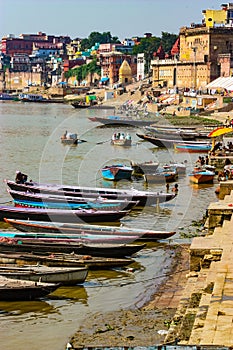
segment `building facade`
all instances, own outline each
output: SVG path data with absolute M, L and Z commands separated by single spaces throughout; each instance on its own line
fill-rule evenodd
M 209 20 L 214 25 L 207 25 L 206 22 L 197 25 L 193 24 L 189 27 L 184 27 L 180 29 L 179 38 L 179 52 L 170 59 L 161 59 L 157 58 L 151 62 L 153 73 L 153 86 L 166 86 L 170 88 L 176 87 L 180 88 L 203 89 L 208 83 L 222 75 L 230 77 L 231 73 L 233 50 L 233 27 L 227 21 L 228 15 L 221 12 L 221 16 L 218 10 L 216 15 L 212 10 L 212 17 L 205 16 L 205 21 Z M 224 18 L 226 18 L 225 24 L 223 25 Z M 220 23 L 222 25 L 216 25 Z
M 109 83 L 111 87 L 112 86 L 119 81 L 119 70 L 124 60 L 126 60 L 131 68 L 132 76 L 136 76 L 137 72 L 137 60 L 136 56 L 131 55 L 127 55 L 120 52 L 115 51 L 113 52 L 100 53 L 99 58 L 101 69 L 101 77 L 105 77 L 109 79 Z

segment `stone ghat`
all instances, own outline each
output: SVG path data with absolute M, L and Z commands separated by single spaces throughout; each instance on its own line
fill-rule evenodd
M 175 343 L 182 346 L 189 346 L 193 345 L 210 348 L 229 347 L 233 347 L 233 245 L 233 218 L 231 214 L 226 221 L 224 219 L 222 225 L 210 230 L 207 236 L 194 238 L 190 247 L 190 272 L 187 276 L 187 281 L 178 307 L 165 340 L 165 343 Z M 233 190 L 232 193 L 221 200 L 217 207 L 218 213 L 225 212 L 229 203 L 233 203 Z M 212 210 L 216 203 L 212 203 L 208 209 L 208 211 Z M 208 215 L 212 215 L 211 211 Z

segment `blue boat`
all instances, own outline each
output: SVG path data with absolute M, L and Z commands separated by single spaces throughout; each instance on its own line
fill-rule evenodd
M 104 179 L 114 181 L 118 181 L 124 179 L 130 180 L 132 175 L 133 169 L 132 167 L 121 164 L 117 164 L 117 165 L 106 166 L 100 171 L 102 171 L 102 175 Z
M 204 152 L 208 152 L 210 151 L 212 146 L 211 145 L 210 143 L 190 143 L 186 142 L 188 143 L 175 143 L 174 146 L 175 150 L 179 152 L 189 152 L 193 153 L 198 152 L 196 153 Z

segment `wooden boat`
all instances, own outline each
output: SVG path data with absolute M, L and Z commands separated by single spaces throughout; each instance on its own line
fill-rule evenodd
M 62 143 L 66 145 L 76 145 L 82 143 L 87 141 L 85 140 L 79 139 L 77 133 L 69 133 L 66 131 L 61 137 L 61 143 Z
M 42 96 L 43 95 L 35 94 L 29 94 L 21 93 L 23 94 L 19 94 L 19 100 L 23 102 L 47 102 L 47 99 Z
M 134 189 L 117 189 L 90 187 L 75 186 L 63 185 L 49 184 L 45 184 L 34 182 L 29 182 L 22 184 L 15 183 L 14 181 L 5 180 L 6 184 L 13 190 L 18 191 L 22 191 L 34 193 L 40 193 L 54 195 L 59 195 L 68 198 L 65 196 L 80 197 L 90 197 L 97 198 L 100 196 L 110 199 L 129 199 L 133 201 L 138 201 L 138 206 L 142 206 L 155 204 L 169 201 L 176 196 L 172 193 L 159 192 L 145 191 L 141 191 Z
M 0 301 L 27 301 L 36 299 L 44 297 L 56 290 L 60 285 L 60 284 L 45 283 L 10 279 L 0 275 Z
M 204 144 L 199 144 L 181 143 L 174 143 L 174 147 L 176 151 L 180 152 L 199 153 L 204 152 L 206 153 L 210 151 L 212 146 L 208 143 Z
M 107 180 L 115 181 L 124 180 L 122 179 L 130 180 L 133 170 L 130 166 L 128 166 L 121 164 L 115 164 L 117 165 L 105 166 L 105 167 L 101 169 L 102 177 Z
M 83 244 L 81 243 L 88 244 L 88 243 L 95 244 L 125 244 L 130 243 L 138 239 L 140 235 L 132 234 L 126 234 L 122 235 L 114 234 L 115 235 L 101 233 L 95 234 L 91 232 L 87 233 L 83 232 L 68 234 L 59 233 L 59 234 L 51 232 L 46 233 L 46 232 L 14 232 L 2 231 L 0 234 L 0 240 L 4 242 L 6 238 L 11 240 L 11 242 L 15 242 L 25 240 L 25 241 L 34 239 L 47 242 L 55 243 L 72 244 Z
M 156 173 L 146 173 L 144 174 L 144 178 L 146 182 L 161 183 L 165 182 L 167 183 L 172 182 L 177 180 L 178 176 L 176 169 L 174 170 L 167 170 L 163 169 L 165 170 L 154 172 Z
M 117 139 L 113 140 L 112 138 L 111 143 L 111 144 L 115 146 L 121 146 L 126 147 L 131 146 L 132 142 L 132 139 L 128 139 L 124 138 L 126 139 Z
M 0 220 L 3 220 L 5 218 L 28 219 L 33 220 L 50 221 L 67 222 L 89 222 L 87 223 L 96 222 L 111 222 L 118 221 L 130 212 L 125 210 L 119 211 L 108 211 L 89 209 L 79 209 L 75 210 L 69 209 L 54 209 L 32 208 L 19 207 L 7 206 L 0 206 Z
M 106 210 L 104 211 L 113 210 L 124 210 L 122 209 L 128 210 L 133 208 L 137 203 L 136 201 L 131 201 L 127 203 L 126 201 L 121 201 L 119 202 L 115 201 L 115 203 L 92 203 L 80 204 L 66 203 L 48 202 L 50 203 L 34 201 L 32 199 L 30 200 L 14 200 L 14 205 L 17 207 L 37 208 L 54 209 L 69 209 L 74 210 L 83 209 Z
M 0 241 L 0 251 L 21 252 L 27 252 L 37 254 L 60 253 L 71 254 L 75 254 L 85 256 L 91 255 L 90 256 L 110 258 L 120 258 L 129 257 L 133 255 L 145 247 L 145 244 L 135 244 L 127 243 L 129 244 L 119 243 L 90 243 L 84 244 L 73 241 L 69 241 L 62 242 L 59 238 L 55 240 L 50 241 L 42 238 L 22 238 L 23 236 L 22 234 L 20 238 L 10 239 L 8 238 Z M 38 237 L 42 237 L 42 234 L 35 234 L 34 232 L 34 236 Z M 29 233 L 28 236 L 33 236 L 33 235 Z M 20 237 L 20 234 L 17 236 Z
M 176 233 L 173 231 L 159 231 L 143 229 L 131 228 L 120 226 L 121 227 L 113 226 L 92 225 L 73 223 L 47 222 L 26 220 L 6 219 L 3 220 L 15 228 L 21 231 L 26 232 L 35 232 L 39 233 L 46 232 L 51 233 L 53 232 L 58 234 L 60 233 L 73 235 L 81 232 L 86 234 L 88 232 L 96 235 L 100 234 L 125 236 L 123 235 L 131 236 L 129 235 L 138 236 L 137 240 L 145 240 L 152 241 L 169 238 Z
M 215 172 L 204 169 L 194 169 L 194 171 L 192 173 L 188 174 L 189 178 L 191 182 L 196 184 L 207 183 L 213 183 L 214 178 L 215 174 Z
M 12 239 L 7 238 L 0 240 L 0 251 L 4 251 L 27 252 L 33 252 L 39 254 L 51 252 L 52 253 L 58 253 L 62 252 L 68 254 L 74 253 L 80 255 L 88 255 L 96 257 L 114 258 L 118 258 L 129 257 L 135 254 L 145 247 L 145 244 L 121 243 L 80 243 L 76 242 L 71 239 L 68 241 L 63 242 L 58 238 L 51 241 L 42 238 L 42 233 L 35 235 L 36 238 L 24 238 L 25 236 L 18 234 L 18 238 Z M 28 237 L 32 236 L 30 233 Z
M 26 252 L 22 253 L 12 252 L 6 250 L 0 253 L 0 264 L 4 265 L 5 264 L 31 265 L 42 265 L 59 267 L 83 267 L 87 266 L 89 270 L 90 269 L 110 269 L 115 267 L 126 266 L 134 262 L 134 260 L 129 258 L 112 258 L 98 257 L 78 255 L 74 254 L 52 253 L 48 253 L 41 255 Z
M 200 130 L 200 129 L 196 127 L 182 126 L 179 127 L 175 126 L 150 125 L 151 126 L 146 126 L 144 127 L 146 131 L 150 132 L 154 136 L 164 138 L 169 138 L 173 139 L 177 137 L 183 140 L 189 140 L 206 139 L 208 138 L 208 134 L 209 132 L 205 130 Z
M 171 170 L 175 169 L 179 175 L 187 173 L 186 172 L 186 164 L 182 163 L 169 162 L 171 163 L 163 165 L 163 168 L 166 170 Z
M 6 93 L 0 93 L 0 101 L 17 101 L 19 100 L 17 96 Z
M 92 105 L 83 102 L 77 101 L 76 102 L 72 102 L 71 104 L 74 108 L 81 109 L 85 109 L 90 107 Z
M 92 104 L 94 105 L 88 104 L 80 104 L 80 102 L 79 101 L 75 101 L 70 104 L 75 108 L 80 109 L 86 108 L 91 109 L 115 109 L 115 107 L 109 105 L 101 104 Z
M 133 201 L 129 199 L 117 200 L 119 199 L 108 199 L 100 196 L 96 198 L 86 197 L 77 197 L 53 195 L 49 195 L 41 193 L 36 193 L 16 191 L 7 189 L 8 192 L 17 203 L 20 202 L 20 206 L 25 206 L 38 207 L 37 203 L 42 205 L 40 207 L 53 208 L 63 208 L 77 209 L 77 207 L 88 209 L 101 209 L 110 210 L 114 209 L 123 210 L 129 210 L 135 207 L 138 203 L 138 201 Z
M 136 175 L 142 175 L 146 173 L 146 174 L 153 173 L 156 171 L 159 165 L 159 163 L 157 162 L 149 161 L 141 163 L 137 163 L 133 161 L 131 161 L 131 166 L 133 169 L 133 174 Z
M 187 143 L 187 141 L 185 141 L 180 138 L 178 139 L 180 140 L 173 138 L 166 138 L 156 137 L 151 135 L 143 134 L 136 133 L 137 136 L 145 141 L 147 141 L 158 147 L 165 148 L 170 148 L 175 146 L 173 145 L 178 143 L 182 145 Z M 205 141 L 188 141 L 189 144 L 203 145 L 210 144 Z
M 88 268 L 86 267 L 69 268 L 55 267 L 50 267 L 43 265 L 17 266 L 19 265 L 11 266 L 13 264 L 6 266 L 0 266 L 0 275 L 7 278 L 21 280 L 26 280 L 34 282 L 51 283 L 58 283 L 62 285 L 75 285 L 83 283 L 85 281 L 88 274 Z
M 120 132 L 118 133 L 114 133 L 112 136 L 111 143 L 112 145 L 121 146 L 131 146 L 132 142 L 131 136 L 127 133 L 126 136 L 124 133 L 120 133 Z
M 128 116 L 127 117 L 119 116 L 113 115 L 115 116 L 101 117 L 91 117 L 89 118 L 91 121 L 98 122 L 105 125 L 124 125 L 136 127 L 142 127 L 148 125 L 150 125 L 158 121 L 158 117 L 157 119 L 149 119 L 145 117 L 140 118 Z

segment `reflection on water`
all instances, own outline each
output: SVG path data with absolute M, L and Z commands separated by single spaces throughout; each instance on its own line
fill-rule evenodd
M 72 301 L 75 302 L 79 302 L 87 306 L 88 296 L 86 289 L 82 286 L 77 286 L 79 285 L 75 286 L 62 286 L 49 295 L 50 299 L 55 300 L 60 300 L 64 299 L 68 302 Z M 66 300 L 69 299 L 69 301 Z
M 13 302 L 0 302 L 0 317 L 5 316 L 19 316 L 25 314 L 30 314 L 30 317 L 43 317 L 48 314 L 56 312 L 56 309 L 50 304 L 47 301 L 43 300 L 34 300 L 34 301 L 27 302 L 29 301 L 25 301 L 19 302 L 21 301 Z

